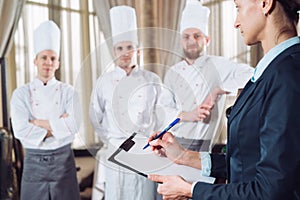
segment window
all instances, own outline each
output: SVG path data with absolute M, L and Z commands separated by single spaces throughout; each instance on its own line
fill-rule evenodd
M 207 0 L 203 0 L 202 4 L 210 8 L 209 27 L 209 35 L 211 36 L 211 40 L 210 44 L 208 48 L 208 55 L 217 55 L 226 57 L 233 61 L 246 63 L 251 65 L 250 47 L 245 45 L 243 39 L 240 34 L 238 29 L 234 29 L 234 24 L 236 16 L 236 10 L 234 2 L 230 0 L 221 0 L 217 1 Z

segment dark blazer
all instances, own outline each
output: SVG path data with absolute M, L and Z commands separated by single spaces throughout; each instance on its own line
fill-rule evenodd
M 274 59 L 267 68 L 259 79 L 253 84 L 250 80 L 232 108 L 228 121 L 228 138 L 226 158 L 226 165 L 224 157 L 212 155 L 212 175 L 224 175 L 224 166 L 227 166 L 227 172 L 229 184 L 217 184 L 211 185 L 199 182 L 195 185 L 193 193 L 193 199 L 232 199 L 236 200 L 245 199 L 279 200 L 280 199 L 300 199 L 300 43 L 287 49 Z

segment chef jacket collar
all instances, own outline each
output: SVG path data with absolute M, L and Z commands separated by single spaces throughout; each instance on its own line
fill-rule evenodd
M 117 65 L 116 70 L 117 72 L 122 75 L 125 76 L 127 75 L 125 70 L 118 66 Z M 135 73 L 139 70 L 139 66 L 137 65 L 135 65 L 131 67 L 133 67 L 133 68 L 130 74 L 129 75 L 133 74 L 131 73 Z
M 55 77 L 51 78 L 47 83 L 48 84 L 44 84 L 44 82 L 38 78 L 36 77 L 33 82 L 35 86 L 40 87 L 45 86 L 54 85 L 57 81 Z
M 199 57 L 194 61 L 194 63 L 190 65 L 189 65 L 187 61 L 185 59 L 183 60 L 184 62 L 187 66 L 192 66 L 197 67 L 199 68 L 200 66 L 200 68 L 203 67 L 205 62 L 206 62 L 207 58 L 207 56 L 203 55 Z

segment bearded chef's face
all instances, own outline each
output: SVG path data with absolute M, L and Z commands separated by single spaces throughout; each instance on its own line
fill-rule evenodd
M 50 50 L 46 50 L 39 52 L 33 63 L 37 66 L 38 76 L 41 80 L 46 81 L 47 81 L 54 77 L 55 73 L 55 72 L 59 67 L 59 63 L 58 56 L 54 51 Z
M 210 40 L 208 36 L 206 36 L 197 28 L 188 28 L 184 30 L 181 37 L 180 43 L 183 49 L 184 54 L 186 57 L 187 58 L 191 60 L 195 60 L 203 54 L 205 53 L 207 45 L 208 45 L 209 41 Z

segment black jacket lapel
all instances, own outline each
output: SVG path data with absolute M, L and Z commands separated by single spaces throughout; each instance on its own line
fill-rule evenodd
M 228 118 L 229 124 L 232 120 L 237 114 L 244 105 L 246 101 L 253 93 L 253 92 L 257 85 L 257 82 L 254 83 L 250 80 L 249 80 L 242 92 L 238 98 L 233 106 Z

